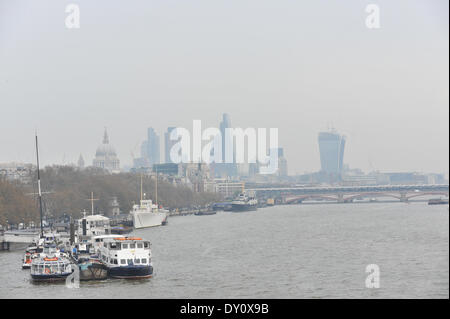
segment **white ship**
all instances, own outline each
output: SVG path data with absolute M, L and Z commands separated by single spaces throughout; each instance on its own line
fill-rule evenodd
M 161 226 L 165 222 L 167 218 L 167 210 L 161 209 L 155 204 L 152 203 L 152 200 L 141 200 L 139 205 L 133 205 L 133 209 L 130 213 L 132 216 L 133 221 L 133 225 L 135 229 L 151 227 L 157 226 Z
M 145 194 L 143 194 L 142 175 L 141 176 L 141 190 L 140 203 L 133 205 L 132 210 L 130 212 L 133 221 L 133 225 L 135 229 L 151 227 L 159 226 L 167 224 L 168 211 L 159 207 L 157 203 L 157 177 L 155 179 L 156 193 L 155 195 L 156 199 L 156 203 L 153 204 L 152 200 L 148 200 L 144 199 Z

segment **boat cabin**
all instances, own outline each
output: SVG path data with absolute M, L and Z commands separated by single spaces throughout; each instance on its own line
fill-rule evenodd
M 78 236 L 95 236 L 99 235 L 110 234 L 111 231 L 110 220 L 109 218 L 101 215 L 88 215 L 78 220 Z
M 99 250 L 99 258 L 109 266 L 112 267 L 143 266 L 151 265 L 151 243 L 138 237 L 115 237 L 104 241 L 103 246 Z

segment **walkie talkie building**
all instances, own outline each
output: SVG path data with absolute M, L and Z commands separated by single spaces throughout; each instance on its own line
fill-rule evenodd
M 334 130 L 330 132 L 320 132 L 318 138 L 320 155 L 321 165 L 321 171 L 328 174 L 332 174 L 338 176 L 341 174 L 343 167 L 343 160 L 346 137 L 342 135 L 340 135 Z

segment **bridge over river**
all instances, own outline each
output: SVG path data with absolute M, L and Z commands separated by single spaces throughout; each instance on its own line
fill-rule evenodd
M 440 196 L 449 197 L 449 184 L 421 184 L 419 185 L 387 185 L 365 186 L 340 186 L 318 187 L 274 187 L 245 189 L 249 192 L 254 192 L 259 199 L 263 199 L 274 198 L 284 203 L 298 203 L 304 200 L 334 200 L 338 202 L 351 202 L 356 199 L 372 198 L 379 197 L 392 197 L 404 202 L 414 198 L 418 198 L 428 196 Z

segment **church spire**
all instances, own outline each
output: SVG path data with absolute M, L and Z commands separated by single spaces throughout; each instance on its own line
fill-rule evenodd
M 109 138 L 107 133 L 106 126 L 105 128 L 103 140 L 103 144 L 109 144 Z

